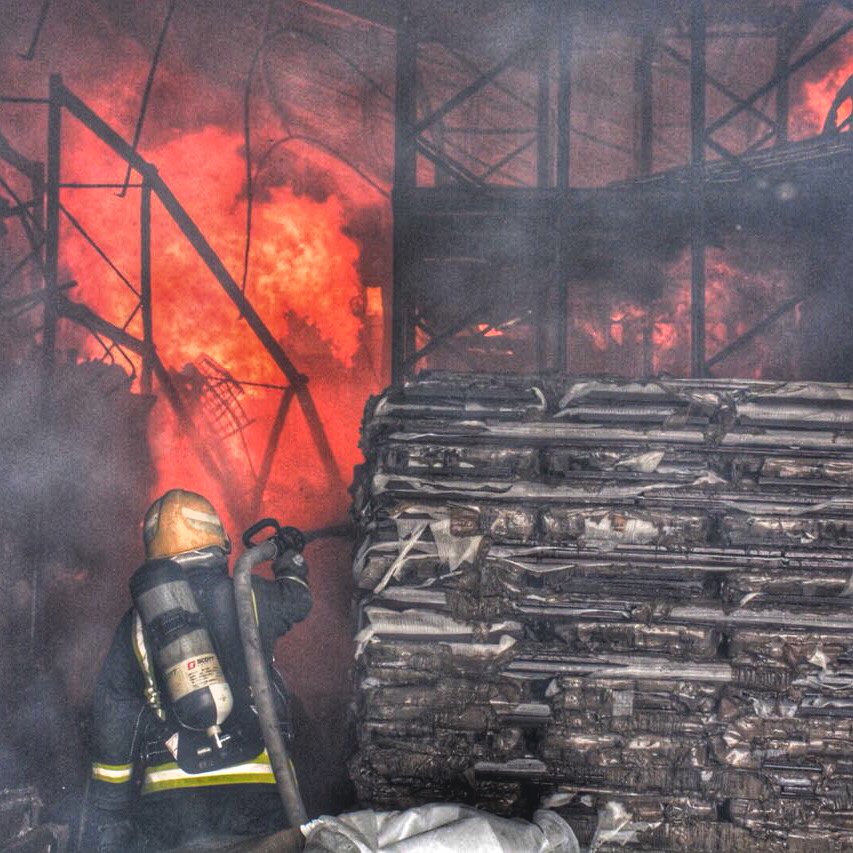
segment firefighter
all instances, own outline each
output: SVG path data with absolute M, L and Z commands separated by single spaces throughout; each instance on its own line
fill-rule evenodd
M 93 702 L 93 759 L 86 820 L 86 848 L 100 851 L 163 850 L 216 838 L 264 835 L 283 828 L 285 821 L 252 699 L 239 633 L 232 581 L 228 573 L 229 538 L 212 504 L 199 494 L 175 489 L 156 500 L 145 515 L 143 530 L 146 560 L 130 582 L 134 605 L 121 621 L 96 683 Z M 273 563 L 274 582 L 253 576 L 253 596 L 260 634 L 279 702 L 279 718 L 286 729 L 287 701 L 281 678 L 273 666 L 274 641 L 307 616 L 312 603 L 307 581 L 307 565 L 299 552 L 287 551 Z

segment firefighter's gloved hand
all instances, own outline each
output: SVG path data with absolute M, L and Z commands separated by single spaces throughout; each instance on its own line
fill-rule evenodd
M 304 557 L 300 552 L 293 550 L 287 550 L 274 561 L 272 567 L 275 578 L 280 579 L 286 577 L 294 577 L 303 581 L 307 580 L 308 570 L 308 564 Z

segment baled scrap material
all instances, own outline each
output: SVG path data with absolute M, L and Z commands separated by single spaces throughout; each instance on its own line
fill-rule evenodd
M 358 750 L 351 767 L 357 792 L 368 805 L 395 809 L 435 800 L 475 802 L 503 814 L 523 814 L 535 796 L 588 832 L 580 841 L 599 850 L 843 850 L 853 843 L 853 496 L 853 388 L 847 385 L 708 380 L 625 381 L 560 377 L 500 377 L 433 374 L 387 392 L 369 403 L 363 429 L 364 463 L 354 486 L 353 512 L 361 533 L 354 565 L 360 620 L 355 671 Z

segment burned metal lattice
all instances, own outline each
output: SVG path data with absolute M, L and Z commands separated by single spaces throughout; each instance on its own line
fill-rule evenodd
M 223 367 L 208 355 L 202 355 L 190 366 L 190 374 L 198 384 L 197 392 L 203 421 L 216 440 L 223 441 L 243 431 L 251 422 L 239 400 L 245 394 L 242 385 Z

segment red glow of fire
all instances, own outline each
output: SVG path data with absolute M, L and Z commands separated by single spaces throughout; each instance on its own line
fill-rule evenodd
M 599 301 L 584 298 L 572 305 L 573 326 L 580 340 L 588 345 L 588 361 L 593 370 L 623 370 L 629 373 L 664 372 L 686 376 L 690 361 L 690 282 L 689 253 L 685 252 L 680 261 L 669 267 L 664 293 L 644 304 L 626 301 L 619 301 L 605 314 Z M 744 334 L 791 294 L 791 283 L 783 273 L 763 274 L 739 269 L 719 251 L 711 249 L 708 254 L 706 270 L 706 351 L 710 357 Z M 791 114 L 792 136 L 811 136 L 820 133 L 837 92 L 853 73 L 853 57 L 832 69 L 819 81 L 803 81 Z M 748 348 L 724 362 L 723 372 L 746 377 L 761 378 L 773 362 L 794 357 L 776 342 L 759 336 L 751 341 Z M 841 125 L 852 113 L 849 98 L 838 111 L 837 124 Z M 801 309 L 797 305 L 787 321 L 796 329 L 801 323 Z M 849 56 L 853 47 L 853 39 L 848 35 L 844 41 Z M 574 356 L 584 362 L 582 346 Z
M 837 92 L 853 73 L 853 37 L 848 36 L 842 43 L 846 46 L 847 60 L 842 64 L 837 66 L 821 79 L 816 81 L 804 81 L 801 90 L 801 103 L 793 118 L 800 135 L 808 136 L 822 132 L 826 117 Z M 838 110 L 837 124 L 839 125 L 851 115 L 851 103 L 849 99 Z
M 625 301 L 618 303 L 603 320 L 596 305 L 586 302 L 573 304 L 574 327 L 595 353 L 611 355 L 614 359 L 602 365 L 594 360 L 594 370 L 617 368 L 632 373 L 667 373 L 684 376 L 690 364 L 690 305 L 689 254 L 685 252 L 684 257 L 670 269 L 669 283 L 660 296 L 645 306 Z M 706 270 L 706 353 L 712 355 L 740 336 L 787 296 L 789 283 L 771 275 L 743 272 L 726 261 L 719 250 L 710 250 Z M 725 365 L 733 374 L 746 377 L 760 378 L 775 354 L 771 345 L 761 340 L 754 340 L 748 355 Z M 799 313 L 793 313 L 793 322 L 799 325 Z
M 608 348 L 607 337 L 605 330 L 597 326 L 594 320 L 582 318 L 576 315 L 575 320 L 575 327 L 589 338 L 593 346 L 598 350 L 602 352 Z
M 352 310 L 365 296 L 355 267 L 360 247 L 345 232 L 345 205 L 376 204 L 374 192 L 350 174 L 346 201 L 331 193 L 321 202 L 283 185 L 266 188 L 256 201 L 248 294 L 257 310 L 300 367 L 300 347 L 316 355 L 318 341 L 335 375 L 318 374 L 306 366 L 339 463 L 343 470 L 360 459 L 356 448 L 357 426 L 363 401 L 379 380 L 354 371 L 364 331 L 361 317 Z M 162 360 L 175 370 L 206 353 L 238 378 L 254 382 L 283 383 L 281 374 L 202 263 L 154 201 L 153 301 L 155 337 Z M 238 282 L 243 262 L 244 168 L 241 134 L 210 124 L 199 129 L 147 128 L 147 136 L 158 141 L 142 148 L 189 211 Z M 689 271 L 684 260 L 671 268 L 665 292 L 647 304 L 621 300 L 609 311 L 596 304 L 573 312 L 573 326 L 596 353 L 642 351 L 648 371 L 684 373 L 689 351 Z M 138 284 L 139 248 L 138 189 L 121 200 L 109 191 L 100 191 L 94 203 L 84 190 L 63 190 L 63 200 L 134 284 Z M 137 303 L 67 222 L 63 222 L 63 275 L 78 282 L 70 296 L 88 304 L 117 325 L 123 325 Z M 717 258 L 709 261 L 707 289 L 707 342 L 710 355 L 747 330 L 761 315 L 738 285 L 742 273 Z M 175 485 L 214 488 L 162 402 L 154 412 L 151 435 L 158 473 L 157 491 Z M 311 490 L 321 491 L 326 483 L 303 421 L 297 417 L 295 428 L 288 428 L 284 458 L 274 471 L 270 489 L 291 508 Z M 87 132 L 66 128 L 63 152 L 63 180 L 120 180 L 124 166 Z M 126 64 L 126 80 L 92 81 L 82 97 L 114 124 L 126 126 L 135 113 L 140 69 Z M 835 93 L 853 71 L 853 59 L 816 82 L 803 82 L 795 122 L 804 132 L 819 132 Z M 279 397 L 274 392 L 248 389 L 243 404 L 254 423 L 247 433 L 250 456 L 257 467 Z M 779 303 L 780 282 L 749 274 L 750 286 L 769 307 Z M 340 168 L 331 157 L 312 149 L 303 153 L 320 171 Z M 756 355 L 736 368 L 741 375 L 761 375 L 761 342 Z M 243 450 L 233 442 L 219 452 L 244 468 Z M 93 358 L 103 355 L 97 343 L 87 338 L 85 353 Z M 138 314 L 127 326 L 129 332 L 141 338 L 141 320 Z M 251 482 L 243 476 L 233 486 L 248 495 Z M 489 338 L 503 332 L 482 324 L 477 329 Z M 635 360 L 625 359 L 626 368 L 639 373 Z M 850 113 L 846 105 L 838 120 Z
M 265 200 L 255 204 L 249 297 L 257 311 L 274 332 L 282 335 L 286 330 L 281 318 L 287 309 L 305 318 L 329 345 L 336 358 L 349 367 L 359 344 L 360 319 L 353 314 L 352 303 L 361 297 L 361 286 L 354 265 L 358 257 L 358 246 L 341 232 L 343 224 L 341 205 L 333 195 L 325 203 L 294 195 L 288 187 L 273 188 Z M 155 203 L 152 272 L 154 324 L 159 353 L 167 364 L 178 366 L 206 352 L 237 376 L 252 381 L 275 381 L 279 373 L 253 335 L 234 334 L 238 314 L 187 241 Z M 240 281 L 244 243 L 240 197 L 243 179 L 239 137 L 211 127 L 160 146 L 150 158 L 165 165 L 161 170 L 178 197 L 182 199 L 233 276 Z M 87 203 L 80 190 L 69 207 L 131 281 L 138 280 L 139 248 L 136 199 L 98 198 L 96 204 Z M 63 240 L 63 259 L 78 284 L 74 297 L 93 306 L 113 322 L 121 324 L 138 301 L 128 289 L 116 286 L 117 280 L 86 243 L 78 239 Z M 92 173 L 92 151 L 75 147 L 67 170 L 73 174 L 79 161 Z M 114 161 L 104 158 L 101 174 L 115 171 Z M 141 317 L 137 316 L 128 330 L 141 336 Z M 100 354 L 93 340 L 88 344 L 92 356 Z M 72 236 L 71 225 L 65 225 L 66 237 Z
M 299 368 L 311 377 L 311 389 L 343 476 L 361 459 L 357 449 L 358 422 L 365 398 L 376 389 L 377 378 L 360 372 L 354 362 L 362 342 L 363 288 L 356 269 L 360 247 L 346 234 L 343 201 L 331 194 L 322 202 L 284 186 L 272 186 L 255 199 L 247 297 Z M 152 294 L 154 337 L 160 358 L 174 371 L 206 354 L 241 381 L 285 385 L 285 378 L 204 264 L 155 199 L 152 205 Z M 235 280 L 241 280 L 245 234 L 245 164 L 241 153 L 242 137 L 213 125 L 173 138 L 144 151 L 195 220 Z M 267 508 L 310 527 L 342 514 L 345 496 L 330 499 L 326 477 L 298 406 L 294 402 L 269 486 Z M 63 202 L 135 287 L 139 287 L 139 190 L 132 189 L 121 199 L 112 190 L 63 190 Z M 66 221 L 62 223 L 61 260 L 64 276 L 78 283 L 69 295 L 118 326 L 124 326 L 139 301 Z M 157 474 L 156 493 L 178 486 L 221 495 L 178 426 L 173 412 L 160 399 L 152 415 L 150 438 Z M 248 500 L 253 486 L 249 468 L 258 469 L 281 392 L 247 387 L 240 401 L 252 423 L 244 432 L 245 448 L 238 436 L 214 446 L 214 452 L 233 474 L 230 497 Z M 99 141 L 81 129 L 68 130 L 63 151 L 63 181 L 119 180 L 125 168 Z M 83 344 L 86 356 L 100 359 L 104 349 L 89 336 Z M 131 335 L 142 338 L 141 314 L 137 312 L 126 326 Z
M 504 333 L 501 329 L 492 327 L 487 323 L 481 323 L 477 325 L 478 332 L 484 337 L 499 337 L 504 335 Z
M 624 341 L 624 333 L 626 325 L 630 325 L 634 320 L 645 317 L 646 312 L 638 306 L 630 304 L 622 304 L 611 314 L 610 337 L 617 344 L 622 345 Z

